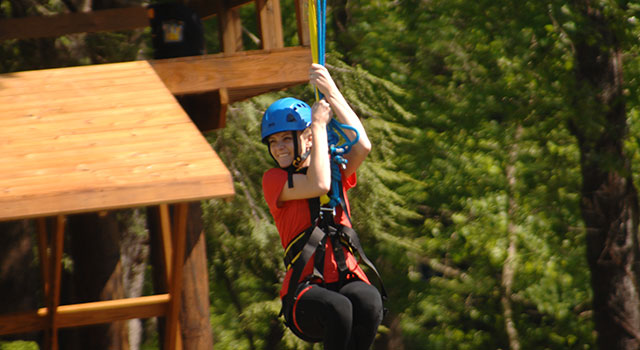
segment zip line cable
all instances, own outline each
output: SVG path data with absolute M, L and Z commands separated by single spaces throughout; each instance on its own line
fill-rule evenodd
M 342 192 L 342 186 L 340 168 L 345 169 L 348 160 L 342 156 L 348 153 L 353 145 L 357 143 L 359 139 L 358 131 L 354 127 L 340 123 L 333 117 L 327 126 L 327 131 L 329 147 L 329 151 L 331 158 L 331 172 L 332 184 L 329 196 L 322 196 L 320 200 L 322 205 L 327 205 L 332 208 L 343 203 Z M 325 65 L 326 17 L 326 0 L 308 0 L 308 18 L 311 50 L 313 63 Z M 349 139 L 343 130 L 351 130 L 355 135 L 353 140 Z M 324 97 L 315 86 L 316 102 Z M 339 145 L 341 136 L 345 140 L 345 144 Z

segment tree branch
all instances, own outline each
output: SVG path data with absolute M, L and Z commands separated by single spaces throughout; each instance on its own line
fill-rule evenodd
M 502 284 L 502 293 L 501 300 L 505 321 L 505 326 L 508 337 L 511 350 L 519 350 L 521 347 L 518 332 L 514 320 L 513 311 L 511 303 L 511 297 L 516 266 L 517 244 L 517 236 L 515 219 L 519 208 L 515 197 L 517 180 L 515 164 L 516 164 L 518 155 L 518 143 L 523 130 L 521 125 L 517 125 L 508 155 L 508 162 L 506 166 L 506 175 L 508 187 L 507 191 L 509 194 L 507 211 L 508 215 L 507 235 L 509 243 L 507 250 L 507 257 L 503 265 L 501 286 Z

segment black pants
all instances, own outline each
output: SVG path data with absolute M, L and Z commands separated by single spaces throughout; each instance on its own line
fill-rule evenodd
M 357 280 L 347 284 L 334 291 L 330 286 L 326 288 L 319 285 L 312 284 L 304 286 L 299 292 L 293 311 L 294 317 L 293 326 L 307 338 L 322 340 L 325 350 L 368 350 L 372 344 L 383 316 L 383 308 L 381 296 L 375 287 L 364 282 Z

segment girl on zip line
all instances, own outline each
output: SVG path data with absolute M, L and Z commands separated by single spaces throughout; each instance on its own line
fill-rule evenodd
M 356 185 L 356 171 L 371 150 L 371 144 L 360 120 L 348 104 L 325 67 L 319 64 L 311 64 L 310 81 L 325 96 L 310 108 L 306 103 L 291 97 L 281 99 L 273 103 L 265 112 L 262 121 L 261 136 L 277 166 L 266 171 L 263 176 L 263 192 L 279 233 L 284 248 L 287 271 L 280 294 L 286 325 L 299 337 L 310 342 L 323 342 L 325 350 L 367 350 L 372 344 L 383 316 L 382 298 L 378 289 L 371 284 L 354 256 L 354 252 L 369 263 L 351 226 L 349 203 L 345 192 Z M 333 208 L 327 207 L 326 200 L 320 200 L 331 190 L 332 176 L 327 131 L 333 112 L 341 123 L 356 131 L 359 138 L 344 157 L 347 161 L 340 171 L 341 204 Z M 347 136 L 353 140 L 356 134 L 346 130 Z

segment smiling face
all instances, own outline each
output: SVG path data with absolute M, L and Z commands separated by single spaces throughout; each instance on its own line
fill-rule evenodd
M 289 131 L 282 131 L 269 136 L 268 141 L 269 150 L 271 154 L 281 168 L 288 167 L 292 162 L 294 158 L 294 141 L 292 133 Z
M 283 131 L 270 135 L 267 139 L 270 153 L 281 168 L 285 168 L 291 165 L 296 155 L 294 151 L 294 137 L 291 131 Z M 306 151 L 311 144 L 310 138 L 306 136 L 307 133 L 298 132 L 295 133 L 299 140 L 300 149 Z M 301 166 L 305 166 L 309 159 L 307 159 Z

